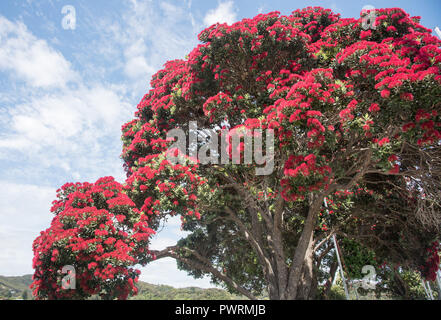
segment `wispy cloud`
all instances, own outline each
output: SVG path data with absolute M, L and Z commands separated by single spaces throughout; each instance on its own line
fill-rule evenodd
M 93 86 L 36 96 L 32 97 L 27 101 L 8 109 L 2 117 L 3 129 L 0 138 L 0 159 L 9 160 L 16 158 L 18 162 L 30 164 L 22 169 L 22 174 L 26 175 L 31 171 L 35 171 L 36 165 L 40 174 L 46 173 L 50 175 L 51 171 L 59 169 L 64 170 L 65 179 L 77 178 L 88 179 L 95 179 L 101 175 L 115 175 L 121 179 L 123 175 L 119 155 L 121 150 L 120 133 L 120 128 L 123 121 L 130 119 L 132 111 L 131 105 L 109 87 Z
M 332 2 L 330 8 L 334 13 L 340 13 L 343 11 L 338 7 L 336 2 Z
M 71 64 L 64 58 L 62 54 L 50 47 L 45 40 L 39 39 L 32 35 L 24 24 L 20 22 L 12 22 L 0 15 L 0 71 L 9 71 L 11 76 L 25 81 L 30 85 L 34 87 L 63 87 L 67 83 L 76 79 L 77 75 L 71 68 Z
M 216 8 L 208 11 L 204 18 L 204 24 L 207 26 L 217 23 L 228 23 L 230 24 L 236 21 L 236 12 L 234 6 L 234 1 L 226 1 L 224 2 L 220 2 Z
M 32 242 L 40 232 L 49 226 L 53 215 L 49 211 L 58 184 L 70 181 L 91 181 L 105 175 L 113 175 L 120 180 L 124 179 L 119 155 L 121 151 L 120 128 L 122 123 L 131 118 L 134 109 L 123 94 L 120 86 L 111 84 L 97 84 L 85 82 L 67 59 L 43 39 L 37 37 L 21 22 L 13 22 L 0 15 L 0 75 L 8 78 L 11 85 L 7 88 L 0 88 L 1 97 L 0 114 L 0 169 L 2 193 L 0 195 L 0 274 L 15 275 L 32 272 Z
M 200 26 L 194 18 L 191 12 L 191 1 L 179 2 L 163 2 L 135 0 L 126 0 L 126 11 L 122 13 L 120 19 L 109 22 L 108 18 L 104 17 L 95 22 L 91 21 L 92 25 L 101 36 L 96 46 L 102 50 L 107 50 L 113 60 L 116 55 L 115 49 L 121 51 L 121 59 L 117 61 L 126 82 L 130 84 L 130 97 L 138 102 L 149 87 L 151 76 L 163 66 L 166 61 L 174 59 L 183 59 L 197 43 L 197 33 Z M 112 46 L 108 46 L 110 42 Z
M 192 30 L 192 23 L 191 16 L 187 14 L 188 9 L 185 3 L 177 5 L 165 2 L 160 2 L 159 5 L 151 2 L 142 2 L 133 0 L 130 12 L 124 18 L 124 23 L 127 23 L 126 32 L 130 29 L 130 34 L 126 34 L 125 38 L 129 41 L 130 45 L 126 47 L 125 53 L 126 59 L 127 57 L 125 70 L 128 75 L 139 76 L 134 73 L 127 72 L 133 64 L 137 64 L 144 65 L 144 74 L 142 80 L 145 89 L 147 82 L 146 80 L 168 60 L 173 59 L 183 59 L 190 51 L 196 42 L 196 36 L 187 31 Z

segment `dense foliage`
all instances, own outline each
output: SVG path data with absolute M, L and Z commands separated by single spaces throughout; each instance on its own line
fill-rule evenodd
M 177 288 L 165 285 L 155 285 L 144 283 L 140 281 L 138 285 L 139 289 L 138 295 L 132 298 L 134 300 L 242 300 L 246 299 L 245 297 L 228 293 L 225 290 L 213 288 L 205 289 L 195 287 Z
M 33 298 L 29 287 L 32 282 L 32 275 L 18 276 L 12 276 L 8 277 L 0 275 L 0 300 L 19 299 L 27 300 Z
M 242 296 L 230 294 L 224 290 L 215 288 L 201 288 L 195 287 L 175 288 L 171 286 L 163 285 L 157 285 L 144 282 L 140 280 L 136 284 L 138 291 L 138 295 L 129 298 L 135 300 L 241 300 L 246 298 Z M 22 299 L 24 300 L 33 299 L 29 286 L 32 282 L 32 275 L 17 276 L 11 277 L 0 276 L 0 300 L 17 300 Z M 95 300 L 101 298 L 97 295 L 93 295 L 88 299 Z
M 46 230 L 35 240 L 33 245 L 35 256 L 33 262 L 35 272 L 33 278 L 34 296 L 38 298 L 78 299 L 98 294 L 107 299 L 118 297 L 125 300 L 130 294 L 136 294 L 137 290 L 134 283 L 138 280 L 139 271 L 131 267 L 138 263 L 145 263 L 148 258 L 148 242 L 150 235 L 155 232 L 148 227 L 147 217 L 138 210 L 132 200 L 122 191 L 123 186 L 110 177 L 100 179 L 94 184 L 87 183 L 65 184 L 58 192 L 58 200 L 54 201 L 51 210 L 55 215 L 50 227 Z M 67 265 L 72 265 L 75 269 L 76 280 L 74 290 L 69 290 L 62 287 L 62 279 L 67 274 L 61 274 L 62 268 Z
M 357 268 L 367 261 L 377 265 L 398 265 L 422 272 L 425 279 L 432 279 L 439 264 L 440 207 L 441 173 L 440 166 L 441 42 L 415 18 L 398 8 L 376 10 L 375 29 L 364 30 L 363 26 L 364 12 L 359 19 L 343 18 L 327 9 L 309 7 L 285 16 L 275 11 L 231 24 L 216 24 L 199 33 L 200 44 L 183 60 L 170 61 L 152 78 L 150 90 L 139 103 L 134 119 L 122 127 L 123 157 L 128 178 L 105 202 L 107 191 L 94 192 L 89 184 L 63 188 L 52 226 L 34 243 L 37 293 L 42 297 L 65 297 L 68 293 L 59 290 L 54 272 L 64 264 L 76 262 L 82 281 L 81 290 L 70 294 L 82 296 L 100 290 L 113 297 L 133 292 L 127 281 L 133 278 L 130 264 L 147 262 L 150 253 L 154 258 L 175 257 L 180 267 L 196 277 L 211 273 L 213 281 L 253 299 L 266 290 L 271 299 L 310 299 L 316 297 L 324 277 L 322 269 L 335 263 L 330 237 L 334 234 L 345 241 L 342 248 L 349 251 L 361 246 L 369 255 L 351 259 Z M 195 146 L 188 146 L 185 154 L 169 149 L 171 141 L 166 136 L 170 129 L 179 128 L 191 135 L 190 121 L 197 121 L 199 127 L 213 130 L 220 135 L 221 129 L 242 130 L 274 130 L 276 139 L 274 149 L 274 171 L 261 177 L 255 174 L 256 164 L 202 164 L 188 155 Z M 181 215 L 184 230 L 192 232 L 174 246 L 158 252 L 147 250 L 148 236 L 153 230 L 138 234 L 138 223 L 155 228 L 157 221 L 169 215 Z M 100 257 L 115 250 L 112 243 L 97 255 L 95 242 L 105 242 L 111 236 L 125 246 L 126 255 L 109 261 Z M 82 233 L 83 220 L 94 213 L 103 218 L 104 229 L 95 224 Z M 186 161 L 173 165 L 167 156 L 170 152 Z M 107 267 L 117 283 L 106 282 Z M 117 215 L 126 217 L 116 224 Z M 199 147 L 205 144 L 200 133 Z M 98 263 L 96 271 L 89 263 Z M 119 234 L 123 225 L 127 233 Z M 355 276 L 360 270 L 349 270 Z

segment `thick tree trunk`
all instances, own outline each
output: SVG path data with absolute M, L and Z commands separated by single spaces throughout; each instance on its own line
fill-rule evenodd
M 276 284 L 274 283 L 269 283 L 268 289 L 269 299 L 272 300 L 281 300 L 279 292 Z
M 315 298 L 317 293 L 317 275 L 315 271 L 313 266 L 310 262 L 310 259 L 307 260 L 302 268 L 302 275 L 297 287 L 297 295 L 292 299 L 299 300 L 310 300 Z M 284 292 L 277 290 L 277 283 L 272 284 L 270 283 L 268 287 L 270 300 L 288 300 L 289 287 L 283 288 Z
M 302 269 L 302 275 L 295 299 L 298 300 L 309 300 L 314 298 L 316 294 L 317 284 L 316 277 L 316 273 L 314 269 L 314 256 L 313 245 L 312 240 L 309 245 L 305 256 L 305 260 Z
M 306 244 L 306 251 L 301 261 L 299 269 L 295 269 L 286 265 L 285 266 L 285 270 L 280 270 L 276 269 L 275 275 L 276 281 L 270 281 L 267 280 L 269 284 L 268 288 L 269 294 L 269 298 L 272 300 L 308 300 L 312 299 L 316 296 L 317 288 L 317 277 L 314 262 L 314 250 L 312 238 L 312 232 L 309 240 Z M 286 282 L 286 275 L 290 272 L 294 272 L 300 276 L 296 282 Z M 295 289 L 296 294 L 293 293 Z
M 297 298 L 299 294 L 299 285 L 302 285 L 302 279 L 304 271 L 304 267 L 306 264 L 305 272 L 307 273 L 307 277 L 312 277 L 312 266 L 310 266 L 313 260 L 310 261 L 313 249 L 313 236 L 318 214 L 322 204 L 324 196 L 316 197 L 311 195 L 309 212 L 304 224 L 304 227 L 295 252 L 292 264 L 289 271 L 289 276 L 287 286 L 287 299 L 292 300 Z M 304 296 L 301 293 L 300 296 Z

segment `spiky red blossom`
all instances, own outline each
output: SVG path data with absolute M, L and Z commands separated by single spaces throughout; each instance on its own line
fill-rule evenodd
M 381 28 L 374 33 L 370 29 L 367 33 L 361 29 L 360 20 L 343 19 L 329 11 L 317 7 L 295 11 L 292 16 L 280 17 L 278 11 L 241 21 L 230 26 L 224 24 L 212 26 L 200 33 L 199 38 L 204 42 L 191 52 L 187 61 L 172 61 L 153 77 L 152 84 L 153 89 L 143 99 L 138 107 L 139 120 L 134 120 L 133 124 L 146 120 L 145 115 L 150 114 L 158 130 L 165 130 L 173 126 L 175 118 L 180 116 L 174 111 L 179 101 L 199 101 L 205 114 L 210 122 L 225 120 L 233 113 L 241 113 L 249 124 L 250 116 L 242 106 L 245 89 L 241 86 L 228 87 L 231 70 L 222 69 L 222 63 L 212 64 L 213 58 L 207 54 L 211 45 L 218 42 L 232 34 L 237 33 L 239 48 L 250 51 L 252 59 L 249 69 L 262 93 L 267 90 L 274 103 L 262 110 L 266 118 L 259 122 L 261 128 L 271 127 L 277 129 L 281 146 L 289 143 L 293 126 L 299 126 L 302 122 L 307 128 L 308 146 L 310 150 L 319 150 L 330 133 L 320 121 L 327 106 L 335 105 L 336 100 L 349 102 L 339 113 L 342 125 L 356 122 L 356 117 L 368 104 L 370 112 L 380 112 L 380 104 L 371 100 L 359 102 L 353 98 L 354 92 L 353 88 L 363 82 L 374 80 L 377 95 L 369 99 L 400 97 L 404 101 L 412 101 L 415 95 L 406 89 L 413 81 L 417 87 L 419 82 L 429 76 L 440 83 L 439 57 L 440 49 L 434 45 L 440 42 L 401 9 L 378 9 L 379 20 L 391 24 L 385 29 Z M 335 57 L 337 63 L 345 65 L 349 76 L 336 82 L 333 69 L 318 69 L 306 70 L 298 63 L 302 50 L 292 51 L 292 56 L 287 65 L 273 70 L 257 71 L 257 65 L 264 65 L 268 58 L 268 41 L 274 41 L 279 46 L 289 48 L 304 46 L 304 55 L 317 55 L 320 51 L 339 46 L 341 50 Z M 152 139 L 151 131 L 138 126 L 136 135 L 124 148 L 123 156 L 129 167 L 138 152 L 147 153 L 149 143 L 154 151 L 158 140 Z M 201 83 L 211 73 L 221 90 L 203 100 L 198 98 L 209 83 Z M 424 124 L 421 128 L 427 131 L 418 142 L 433 141 L 431 137 L 439 135 L 438 128 L 431 130 Z M 332 35 L 339 29 L 349 29 L 351 37 L 336 37 Z M 313 19 L 314 15 L 325 16 L 329 21 L 327 26 L 320 25 Z M 232 44 L 228 43 L 223 45 L 226 54 L 233 52 Z M 383 40 L 377 43 L 371 39 L 376 34 L 382 34 Z M 363 129 L 368 131 L 377 124 L 372 121 L 367 128 L 364 124 Z M 421 40 L 416 52 L 413 47 L 417 38 Z M 266 25 L 266 33 L 258 30 L 259 25 Z M 384 143 L 385 139 L 379 141 L 380 148 Z M 163 144 L 157 151 L 165 150 Z M 137 141 L 151 141 L 143 144 Z M 329 129 L 335 124 L 328 124 Z M 370 134 L 370 139 L 377 139 Z M 402 89 L 407 91 L 398 94 Z

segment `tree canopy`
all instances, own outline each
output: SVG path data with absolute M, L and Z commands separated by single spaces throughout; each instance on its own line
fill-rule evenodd
M 328 9 L 307 7 L 288 15 L 272 12 L 231 24 L 215 24 L 199 33 L 200 44 L 183 60 L 168 61 L 152 78 L 150 90 L 138 104 L 134 119 L 122 126 L 122 153 L 127 179 L 122 185 L 109 178 L 100 179 L 94 184 L 66 184 L 59 193 L 53 209 L 55 216 L 51 226 L 34 242 L 35 294 L 41 298 L 84 297 L 99 292 L 104 296 L 125 298 L 135 292 L 132 265 L 166 257 L 175 257 L 180 268 L 197 277 L 210 274 L 213 281 L 250 298 L 255 298 L 266 291 L 271 299 L 315 299 L 326 276 L 323 265 L 335 263 L 330 236 L 337 235 L 346 251 L 367 252 L 358 262 L 361 267 L 365 261 L 380 266 L 391 265 L 421 272 L 426 279 L 433 279 L 439 264 L 440 208 L 441 155 L 440 151 L 441 61 L 440 41 L 414 17 L 398 8 L 374 9 L 376 20 L 367 30 L 365 23 L 367 12 L 362 12 L 360 18 L 342 18 Z M 172 151 L 184 161 L 173 163 L 169 159 L 171 140 L 166 136 L 170 130 L 180 128 L 189 136 L 193 130 L 189 121 L 196 121 L 200 128 L 213 130 L 222 140 L 222 130 L 246 133 L 257 129 L 275 134 L 274 147 L 263 144 L 262 148 L 273 147 L 274 167 L 270 174 L 256 175 L 256 163 L 202 163 L 187 154 L 207 143 L 202 129 L 197 129 L 198 137 L 195 145 L 188 144 L 185 153 Z M 148 239 L 163 219 L 177 215 L 181 216 L 183 229 L 191 233 L 173 246 L 161 251 L 148 251 Z M 80 282 L 73 293 L 60 289 L 57 270 L 67 264 L 75 266 Z M 227 141 L 228 155 L 232 158 L 231 142 Z M 245 151 L 239 146 L 242 160 Z

